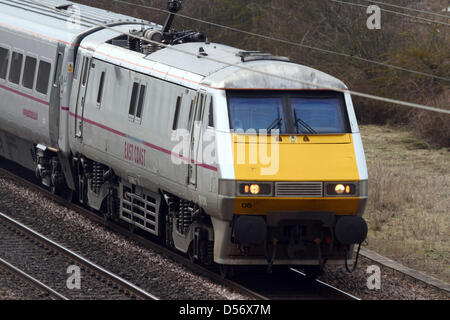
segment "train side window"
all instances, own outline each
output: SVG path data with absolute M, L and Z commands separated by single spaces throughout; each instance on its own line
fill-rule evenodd
M 36 84 L 36 91 L 45 95 L 47 94 L 51 68 L 51 64 L 47 62 L 41 60 L 39 64 L 38 74 Z
M 203 110 L 205 97 L 203 94 L 200 94 L 200 98 L 199 103 L 197 109 L 196 117 L 195 120 L 197 121 L 201 121 L 202 119 Z
M 178 96 L 177 99 L 176 106 L 175 110 L 173 123 L 172 130 L 177 130 L 178 128 L 179 117 L 181 105 L 182 97 Z
M 136 118 L 138 118 L 140 119 L 142 115 L 142 113 L 145 97 L 146 89 L 146 85 L 141 85 L 140 90 L 139 98 L 136 113 Z
M 193 117 L 194 104 L 194 100 L 191 100 L 190 108 L 189 112 L 188 123 L 187 129 L 190 130 L 191 130 L 192 121 Z
M 84 63 L 83 68 L 84 66 L 83 74 L 82 85 L 85 86 L 87 82 L 88 68 L 89 68 L 90 60 L 89 58 L 84 57 Z
M 17 52 L 13 52 L 11 62 L 11 66 L 9 76 L 9 80 L 10 82 L 15 84 L 19 84 L 21 73 L 23 61 L 23 54 Z
M 22 82 L 22 86 L 29 89 L 33 89 L 34 80 L 35 76 L 37 63 L 37 59 L 33 57 L 27 56 L 25 60 L 25 65 L 24 69 Z
M 77 57 L 76 60 L 74 71 L 74 75 L 73 76 L 74 80 L 77 80 L 78 78 L 78 74 L 80 66 L 81 58 Z
M 99 84 L 98 94 L 97 99 L 97 105 L 100 106 L 102 101 L 103 92 L 104 88 L 104 84 L 106 72 L 102 72 Z
M 8 66 L 9 62 L 9 50 L 4 48 L 0 47 L 0 79 L 6 79 Z
M 137 102 L 139 91 L 139 83 L 135 82 L 134 81 L 131 97 L 129 111 L 129 116 L 131 116 L 131 119 L 134 120 L 135 113 L 136 109 Z
M 53 85 L 56 86 L 57 86 L 57 82 L 61 73 L 62 66 L 63 60 L 63 58 L 62 53 L 59 53 L 57 57 L 56 67 L 55 70 L 53 78 Z
M 209 109 L 208 122 L 208 126 L 214 128 L 214 122 L 213 105 L 213 101 L 211 97 Z

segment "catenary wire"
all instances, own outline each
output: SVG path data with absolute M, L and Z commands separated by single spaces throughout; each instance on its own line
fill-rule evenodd
M 384 2 L 371 0 L 363 0 L 361 1 L 369 2 L 386 6 L 389 6 L 395 8 L 411 11 L 413 11 L 425 14 L 432 15 L 445 18 L 448 19 L 450 19 L 450 15 L 445 15 L 434 12 L 417 9 L 413 8 L 407 7 L 402 6 Z
M 365 98 L 414 108 L 446 114 L 450 114 L 450 110 L 443 109 L 394 99 L 382 97 L 374 95 L 341 88 L 321 86 L 315 83 L 292 78 L 253 69 L 245 66 L 224 61 L 206 56 L 202 56 L 176 47 L 171 45 L 164 44 L 160 42 L 150 40 L 146 38 L 137 36 L 111 27 L 106 24 L 100 24 L 92 22 L 91 24 L 120 34 L 125 35 L 172 50 L 200 58 L 244 70 L 280 79 L 316 87 L 319 89 L 327 89 L 343 93 L 348 93 L 351 95 Z M 60 13 L 69 17 L 71 16 L 71 14 L 55 8 L 39 1 L 40 0 L 29 0 L 35 3 L 39 3 L 43 6 L 53 9 Z
M 443 22 L 429 19 L 411 15 L 408 14 L 386 9 L 381 8 L 381 10 L 387 12 L 398 15 L 415 19 L 426 21 L 426 22 L 431 23 L 440 24 L 448 27 L 450 24 L 448 23 Z M 366 5 L 350 2 L 343 1 L 339 0 L 328 0 L 337 3 L 344 4 L 361 7 L 366 8 L 368 7 Z
M 260 34 L 243 30 L 236 28 L 215 23 L 192 17 L 177 13 L 174 14 L 177 16 L 194 21 L 229 30 L 257 37 L 290 45 L 304 48 L 321 52 L 327 54 L 331 54 L 353 59 L 365 62 L 374 64 L 385 67 L 396 69 L 401 71 L 406 72 L 417 74 L 423 76 L 434 78 L 441 80 L 450 82 L 450 78 L 445 77 L 406 68 L 365 58 L 349 54 L 316 47 L 304 44 Z M 169 11 L 163 9 L 141 4 L 133 3 L 121 0 L 112 0 L 113 2 L 120 3 L 147 9 L 153 10 L 165 13 L 170 13 Z

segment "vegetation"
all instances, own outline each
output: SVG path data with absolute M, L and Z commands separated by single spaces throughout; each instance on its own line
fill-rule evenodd
M 369 233 L 365 246 L 414 269 L 420 270 L 450 283 L 450 217 L 448 213 L 450 206 L 450 168 L 442 164 L 448 163 L 449 155 L 449 150 L 443 148 L 439 150 L 430 150 L 424 141 L 415 137 L 410 130 L 403 128 L 397 128 L 382 126 L 367 125 L 360 127 L 363 139 L 369 172 L 369 200 L 365 215 L 369 228 Z
M 383 11 L 381 16 L 382 22 L 381 30 L 369 30 L 365 24 L 369 16 L 365 11 L 369 3 L 364 0 L 351 0 L 363 6 L 351 6 L 326 0 L 184 0 L 182 14 L 223 25 L 298 43 L 305 46 L 311 46 L 381 62 L 450 79 L 450 27 L 396 15 Z M 434 106 L 440 108 L 450 109 L 450 82 L 407 72 L 343 56 L 335 55 L 303 47 L 290 45 L 244 34 L 180 17 L 176 19 L 175 29 L 197 29 L 205 33 L 210 40 L 250 50 L 258 50 L 291 57 L 292 61 L 319 69 L 340 78 L 353 90 Z M 408 124 L 414 129 L 417 136 L 422 138 L 432 147 L 450 147 L 450 123 L 448 115 L 432 113 L 355 97 L 355 107 L 360 123 L 389 124 Z M 153 10 L 108 0 L 77 0 L 77 2 L 99 7 L 164 24 L 166 14 Z M 391 0 L 390 3 L 442 13 L 442 9 L 448 7 L 448 0 Z M 137 4 L 166 9 L 167 0 L 125 0 Z M 406 11 L 406 13 L 447 23 L 450 19 Z

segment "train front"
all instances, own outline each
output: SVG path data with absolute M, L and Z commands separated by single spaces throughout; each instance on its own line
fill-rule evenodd
M 250 83 L 247 70 L 240 81 L 240 76 L 233 75 L 225 91 L 230 131 L 229 137 L 232 154 L 233 179 L 219 179 L 219 206 L 222 218 L 212 217 L 215 233 L 215 262 L 226 265 L 299 265 L 321 267 L 326 263 L 344 264 L 346 259 L 352 263 L 354 245 L 363 242 L 367 234 L 367 225 L 362 218 L 368 194 L 368 177 L 363 147 L 350 95 L 334 90 L 312 88 L 291 89 L 299 85 L 275 78 L 260 80 L 248 87 L 258 76 L 252 75 Z M 314 80 L 318 87 L 346 88 L 340 81 L 316 70 L 294 64 L 274 63 L 277 67 L 268 69 L 267 64 L 255 64 L 255 68 L 301 79 Z

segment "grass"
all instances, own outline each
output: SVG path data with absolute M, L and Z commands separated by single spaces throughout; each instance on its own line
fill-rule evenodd
M 370 249 L 395 260 L 411 268 L 422 271 L 450 283 L 450 218 L 449 214 L 450 202 L 450 182 L 449 149 L 431 150 L 426 142 L 419 140 L 407 129 L 367 125 L 360 128 L 365 149 L 369 173 L 369 200 L 365 215 L 369 228 L 369 234 L 365 246 Z

